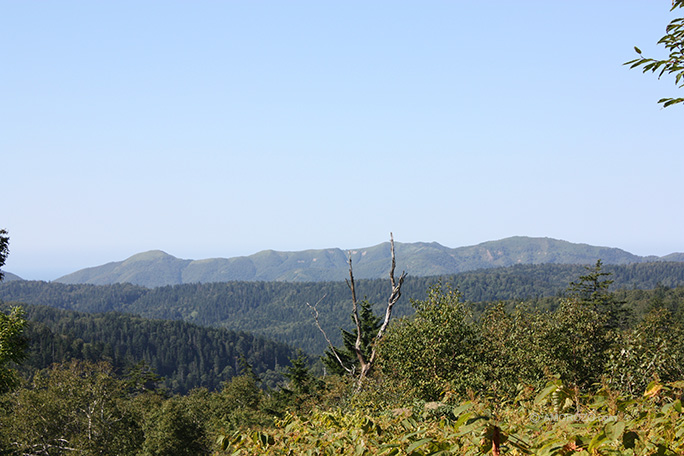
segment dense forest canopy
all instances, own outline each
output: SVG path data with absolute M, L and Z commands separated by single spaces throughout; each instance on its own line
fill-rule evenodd
M 129 284 L 100 285 L 73 285 L 32 281 L 13 281 L 0 284 L 0 299 L 10 302 L 21 302 L 83 312 L 106 312 L 113 311 L 136 314 L 147 318 L 183 320 L 197 324 L 223 327 L 237 331 L 248 331 L 317 354 L 324 352 L 326 342 L 314 324 L 307 302 L 313 304 L 320 300 L 321 324 L 336 344 L 342 343 L 338 328 L 351 329 L 349 316 L 351 303 L 350 291 L 344 282 L 316 282 L 294 283 L 272 282 L 234 282 L 167 286 L 151 289 Z M 557 297 L 563 294 L 568 284 L 582 273 L 584 266 L 544 264 L 540 265 L 519 265 L 505 268 L 489 269 L 439 277 L 407 277 L 402 291 L 403 295 L 395 307 L 395 317 L 413 314 L 410 301 L 424 298 L 427 289 L 438 282 L 448 283 L 460 291 L 465 301 L 480 303 L 503 300 L 516 301 L 540 299 L 539 305 L 553 308 L 553 299 L 542 302 L 541 298 Z M 612 274 L 612 290 L 651 289 L 657 286 L 675 287 L 684 285 L 684 263 L 657 262 L 623 265 L 608 265 L 603 268 Z M 377 312 L 386 301 L 389 291 L 387 279 L 357 280 L 359 299 L 367 298 Z
M 219 389 L 223 383 L 240 374 L 242 370 L 241 363 L 246 362 L 256 374 L 273 386 L 282 380 L 281 373 L 290 364 L 289 359 L 296 357 L 296 350 L 284 344 L 245 332 L 199 326 L 184 321 L 152 320 L 116 312 L 90 314 L 41 306 L 24 305 L 25 317 L 29 322 L 24 333 L 29 342 L 26 358 L 22 364 L 22 370 L 27 374 L 51 365 L 75 359 L 94 362 L 107 361 L 117 372 L 122 372 L 142 362 L 162 378 L 158 386 L 174 393 L 185 393 L 194 388 L 203 387 L 212 390 Z
M 637 264 L 604 268 L 600 260 L 594 267 L 549 265 L 484 270 L 447 277 L 415 278 L 406 282 L 404 302 L 383 337 L 372 337 L 381 319 L 373 312 L 387 298 L 387 280 L 365 280 L 355 284 L 364 294 L 357 335 L 343 328 L 350 315 L 348 290 L 345 283 L 219 283 L 147 288 L 126 284 L 99 286 L 16 281 L 0 285 L 0 295 L 14 302 L 0 302 L 0 452 L 13 455 L 110 454 L 165 455 L 232 454 L 300 454 L 358 454 L 573 454 L 680 454 L 684 449 L 684 268 L 681 263 Z M 321 359 L 327 370 L 319 377 L 311 367 L 316 357 L 248 332 L 225 329 L 235 324 L 307 347 L 318 347 L 306 302 L 316 302 L 328 328 L 334 328 L 342 345 L 328 350 Z M 359 354 L 371 350 L 379 356 L 365 371 Z

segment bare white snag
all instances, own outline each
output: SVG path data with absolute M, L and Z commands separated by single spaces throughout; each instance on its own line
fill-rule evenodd
M 394 274 L 396 266 L 395 252 L 393 234 L 390 232 L 391 260 L 391 267 L 389 272 L 392 289 L 387 303 L 384 320 L 375 337 L 375 341 L 372 346 L 371 354 L 368 360 L 364 359 L 363 354 L 360 349 L 362 333 L 357 313 L 355 319 L 357 327 L 357 339 L 355 349 L 360 362 L 361 370 L 358 381 L 357 390 L 361 388 L 363 381 L 369 372 L 375 362 L 377 353 L 377 344 L 382 338 L 387 328 L 390 321 L 393 307 L 401 296 L 401 287 L 407 274 L 404 270 L 397 281 Z M 351 258 L 350 261 L 350 272 L 351 282 L 353 285 L 353 275 L 351 267 Z M 357 305 L 354 301 L 354 311 L 357 312 Z M 355 302 L 355 296 L 353 298 Z
M 398 280 L 396 279 L 394 274 L 396 266 L 394 243 L 392 232 L 390 233 L 391 251 L 391 268 L 389 274 L 392 288 L 391 293 L 388 299 L 388 303 L 386 308 L 385 317 L 383 323 L 379 329 L 376 338 L 376 343 L 383 337 L 390 320 L 393 307 L 401 296 L 401 287 L 407 274 L 403 270 Z M 373 363 L 376 355 L 375 344 L 374 344 L 370 360 L 370 363 Z
M 348 261 L 349 267 L 349 278 L 347 282 L 352 295 L 352 314 L 356 329 L 357 336 L 354 348 L 360 367 L 359 376 L 357 382 L 357 391 L 361 389 L 363 381 L 370 371 L 376 359 L 377 352 L 376 348 L 378 343 L 382 338 L 387 328 L 390 321 L 393 307 L 401 296 L 401 287 L 407 274 L 404 270 L 398 279 L 394 277 L 396 265 L 393 234 L 390 232 L 391 262 L 391 267 L 389 272 L 391 283 L 391 292 L 388 300 L 384 319 L 382 324 L 374 338 L 375 340 L 372 346 L 370 355 L 367 360 L 362 350 L 363 331 L 359 317 L 352 263 L 352 258 L 350 252 Z M 346 371 L 353 375 L 355 374 L 355 367 L 350 368 L 344 365 L 327 335 L 319 323 L 317 307 L 307 303 L 314 313 L 316 324 L 319 329 L 323 334 L 332 352 L 339 363 Z

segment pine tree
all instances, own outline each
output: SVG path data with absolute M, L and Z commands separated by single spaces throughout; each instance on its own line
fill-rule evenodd
M 355 345 L 357 337 L 357 331 L 355 327 L 351 332 L 342 329 L 343 347 L 335 347 L 335 351 L 345 367 L 340 365 L 337 359 L 330 349 L 327 349 L 322 359 L 322 361 L 332 374 L 343 375 L 347 372 L 346 367 L 358 373 L 359 367 L 359 362 L 355 350 Z M 362 330 L 361 351 L 367 360 L 370 356 L 375 337 L 381 325 L 381 318 L 373 314 L 372 305 L 368 300 L 363 300 L 360 304 L 359 318 Z
M 607 316 L 606 327 L 612 330 L 627 327 L 632 317 L 631 312 L 624 306 L 625 302 L 618 300 L 613 293 L 608 290 L 613 281 L 607 278 L 613 273 L 603 271 L 602 266 L 602 261 L 599 259 L 594 267 L 586 267 L 587 274 L 580 276 L 578 282 L 571 282 L 568 291 L 569 297 L 584 305 L 588 306 L 598 312 Z

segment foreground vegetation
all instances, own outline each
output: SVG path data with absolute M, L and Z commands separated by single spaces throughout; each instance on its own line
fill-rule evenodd
M 634 399 L 622 397 L 609 390 L 601 390 L 593 394 L 578 395 L 575 390 L 565 388 L 560 381 L 554 381 L 535 398 L 523 393 L 504 405 L 479 399 L 453 403 L 426 404 L 412 409 L 398 409 L 382 413 L 327 411 L 318 410 L 307 416 L 290 414 L 276 421 L 274 429 L 239 432 L 218 439 L 221 449 L 235 455 L 281 455 L 304 454 L 339 455 L 443 455 L 516 454 L 559 455 L 579 454 L 624 455 L 679 455 L 684 451 L 684 418 L 681 401 L 684 382 L 667 384 L 652 383 L 642 398 Z

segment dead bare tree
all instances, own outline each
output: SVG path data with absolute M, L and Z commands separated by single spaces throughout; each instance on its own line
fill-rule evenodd
M 399 278 L 395 278 L 395 270 L 396 266 L 394 240 L 391 232 L 390 234 L 391 260 L 391 266 L 389 274 L 391 283 L 391 292 L 388 299 L 383 322 L 375 336 L 369 356 L 364 355 L 362 348 L 363 330 L 359 316 L 354 277 L 353 272 L 351 252 L 348 259 L 349 269 L 349 278 L 347 282 L 352 295 L 352 315 L 356 328 L 356 339 L 354 349 L 359 363 L 360 369 L 358 373 L 357 386 L 357 390 L 361 388 L 363 382 L 373 366 L 376 360 L 377 354 L 377 344 L 382 338 L 390 322 L 393 307 L 401 296 L 401 288 L 407 274 L 404 270 Z M 322 328 L 318 319 L 318 313 L 316 306 L 312 306 L 307 303 L 314 313 L 314 317 L 318 328 L 323 334 L 333 354 L 343 369 L 352 375 L 356 374 L 355 366 L 345 366 L 326 333 Z

